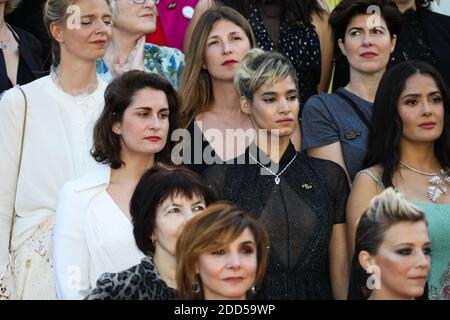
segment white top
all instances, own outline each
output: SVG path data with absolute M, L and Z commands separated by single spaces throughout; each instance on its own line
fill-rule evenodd
M 432 1 L 430 7 L 431 10 L 437 13 L 439 13 L 445 15 L 450 16 L 450 0 L 441 0 L 439 5 L 436 1 Z
M 0 223 L 0 273 L 8 261 L 8 246 L 14 207 L 17 214 L 12 236 L 11 249 L 16 250 L 28 238 L 34 234 L 39 225 L 55 214 L 58 196 L 65 182 L 76 178 L 84 174 L 94 166 L 95 162 L 90 153 L 93 127 L 104 105 L 103 95 L 107 84 L 99 78 L 99 84 L 95 92 L 87 96 L 75 98 L 65 93 L 47 76 L 23 86 L 28 101 L 27 122 L 20 175 L 17 180 L 18 167 L 25 101 L 22 94 L 18 88 L 13 88 L 5 92 L 0 101 Z M 15 202 L 14 193 L 17 184 L 17 194 Z
M 95 288 L 97 278 L 105 272 L 119 272 L 138 264 L 145 256 L 138 248 L 134 239 L 132 224 L 111 197 L 106 190 L 110 180 L 111 171 L 109 166 L 102 165 L 75 181 L 68 182 L 63 188 L 60 198 L 57 211 L 54 235 L 54 272 L 58 299 L 82 299 L 89 294 L 91 289 Z

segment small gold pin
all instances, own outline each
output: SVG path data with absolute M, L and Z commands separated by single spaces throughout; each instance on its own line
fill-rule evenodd
M 168 9 L 171 10 L 176 8 L 177 3 L 176 2 L 172 2 L 168 4 Z
M 306 190 L 311 190 L 313 188 L 312 184 L 304 184 L 303 183 L 302 188 Z

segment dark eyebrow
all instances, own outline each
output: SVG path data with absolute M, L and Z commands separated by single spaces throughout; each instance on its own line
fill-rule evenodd
M 250 244 L 256 246 L 256 243 L 254 241 L 248 240 L 243 242 L 242 241 L 241 245 L 245 245 Z
M 269 91 L 267 92 L 265 92 L 260 95 L 277 95 L 278 93 L 277 92 Z
M 394 248 L 402 246 L 414 246 L 414 244 L 412 243 L 401 243 L 396 245 L 395 244 Z M 431 242 L 427 242 L 423 245 L 426 246 L 430 246 L 431 244 Z
M 411 93 L 406 95 L 400 98 L 403 99 L 410 97 L 416 98 L 421 96 L 421 94 L 417 93 Z M 441 94 L 441 92 L 439 91 L 434 91 L 426 95 L 428 96 L 432 96 L 437 94 Z
M 134 110 L 143 111 L 153 111 L 153 108 L 149 107 L 138 107 Z M 169 108 L 163 108 L 158 111 L 159 112 L 164 112 L 169 111 Z

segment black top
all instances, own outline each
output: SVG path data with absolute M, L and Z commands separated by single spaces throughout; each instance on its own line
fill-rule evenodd
M 43 12 L 44 6 L 47 0 L 22 0 L 19 6 L 11 13 L 5 16 L 5 20 L 10 24 L 18 27 L 34 35 L 40 42 L 42 49 L 42 60 L 44 63 L 44 70 L 48 73 L 51 63 L 51 39 L 43 18 Z
M 426 9 L 422 9 L 415 11 L 411 9 L 403 13 L 405 25 L 400 35 L 397 42 L 396 48 L 393 55 L 393 64 L 403 61 L 410 60 L 422 60 L 435 66 L 446 80 L 448 86 L 450 86 L 450 63 L 449 59 L 450 55 L 450 17 L 430 11 Z
M 257 42 L 257 46 L 264 50 L 272 51 L 276 50 L 288 57 L 295 68 L 297 73 L 300 99 L 303 104 L 311 96 L 317 94 L 317 85 L 319 84 L 321 75 L 321 55 L 319 38 L 314 26 L 310 23 L 298 22 L 294 25 L 288 22 L 287 18 L 281 20 L 279 27 L 278 43 L 274 43 L 264 23 L 258 7 L 250 4 L 248 13 L 243 13 L 250 23 L 255 34 Z
M 19 46 L 19 62 L 17 74 L 17 84 L 23 85 L 33 81 L 45 75 L 43 71 L 43 66 L 41 56 L 41 47 L 39 41 L 31 34 L 17 27 L 10 27 L 15 39 Z M 0 94 L 5 91 L 13 87 L 13 86 L 8 76 L 3 51 L 0 49 Z
M 157 271 L 153 259 L 152 255 L 142 259 L 141 263 L 122 272 L 116 273 L 105 273 L 101 275 L 97 281 L 97 285 L 84 300 L 174 300 L 177 298 L 176 291 L 168 286 Z
M 211 166 L 215 164 L 220 164 L 224 161 L 217 155 L 213 148 L 208 141 L 204 136 L 196 121 L 192 121 L 188 127 L 187 127 L 190 137 L 189 141 L 183 142 L 183 164 L 191 170 L 195 172 L 200 174 L 206 169 Z
M 436 60 L 426 34 L 418 11 L 410 9 L 403 13 L 404 21 L 403 29 L 399 36 L 391 61 L 391 65 L 404 61 L 413 59 L 416 60 L 421 60 L 433 65 L 436 65 Z
M 297 152 L 291 143 L 279 162 L 279 170 L 271 170 L 278 173 L 288 166 L 281 176 L 279 185 L 275 184 L 274 177 L 249 157 L 249 152 L 262 163 L 270 164 L 270 159 L 252 144 L 243 155 L 234 160 L 239 164 L 216 165 L 205 170 L 203 174 L 209 186 L 221 199 L 230 201 L 247 210 L 260 222 L 264 225 L 269 234 L 270 246 L 268 269 L 261 288 L 258 292 L 257 299 L 332 299 L 328 260 L 328 248 L 334 224 L 345 223 L 345 209 L 349 188 L 345 172 L 341 167 L 333 162 L 310 157 Z M 296 154 L 295 160 L 287 166 Z

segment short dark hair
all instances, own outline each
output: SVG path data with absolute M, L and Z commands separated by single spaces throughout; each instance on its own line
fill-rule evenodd
M 94 128 L 93 148 L 91 154 L 97 162 L 110 165 L 114 169 L 118 169 L 124 164 L 120 156 L 121 148 L 120 138 L 112 130 L 113 124 L 122 121 L 124 112 L 131 104 L 134 96 L 139 90 L 147 88 L 163 91 L 166 95 L 169 107 L 169 132 L 165 147 L 156 156 L 156 161 L 166 163 L 171 163 L 170 156 L 174 143 L 171 139 L 172 132 L 179 127 L 179 101 L 177 93 L 168 80 L 158 74 L 135 70 L 125 73 L 115 78 L 107 87 L 104 95 L 105 103 L 104 109 Z
M 450 168 L 450 104 L 448 87 L 439 72 L 432 66 L 425 62 L 412 60 L 400 63 L 389 69 L 383 76 L 379 84 L 373 107 L 371 128 L 369 132 L 368 145 L 368 152 L 364 163 L 365 167 L 369 167 L 379 164 L 383 165 L 383 173 L 382 178 L 383 184 L 387 187 L 393 186 L 392 181 L 394 173 L 398 167 L 400 159 L 400 142 L 403 132 L 403 125 L 398 110 L 398 102 L 401 94 L 404 90 L 408 79 L 415 74 L 419 74 L 428 75 L 433 78 L 442 95 L 444 107 L 444 128 L 442 133 L 435 143 L 435 148 L 434 152 L 442 167 L 446 168 Z
M 138 247 L 144 254 L 149 255 L 154 253 L 155 248 L 151 240 L 151 236 L 155 229 L 157 210 L 160 204 L 170 197 L 180 195 L 185 197 L 191 199 L 195 196 L 202 197 L 207 205 L 215 201 L 214 197 L 199 175 L 183 167 L 166 167 L 158 166 L 147 171 L 142 177 L 137 185 L 130 202 L 130 212 L 134 229 L 133 231 L 136 243 Z
M 392 0 L 342 0 L 331 13 L 329 17 L 329 23 L 333 31 L 335 46 L 341 38 L 344 42 L 346 30 L 350 21 L 354 16 L 362 14 L 368 14 L 368 8 L 371 6 L 378 6 L 380 9 L 380 15 L 385 21 L 391 36 L 398 35 L 402 26 L 402 15 L 397 6 Z

